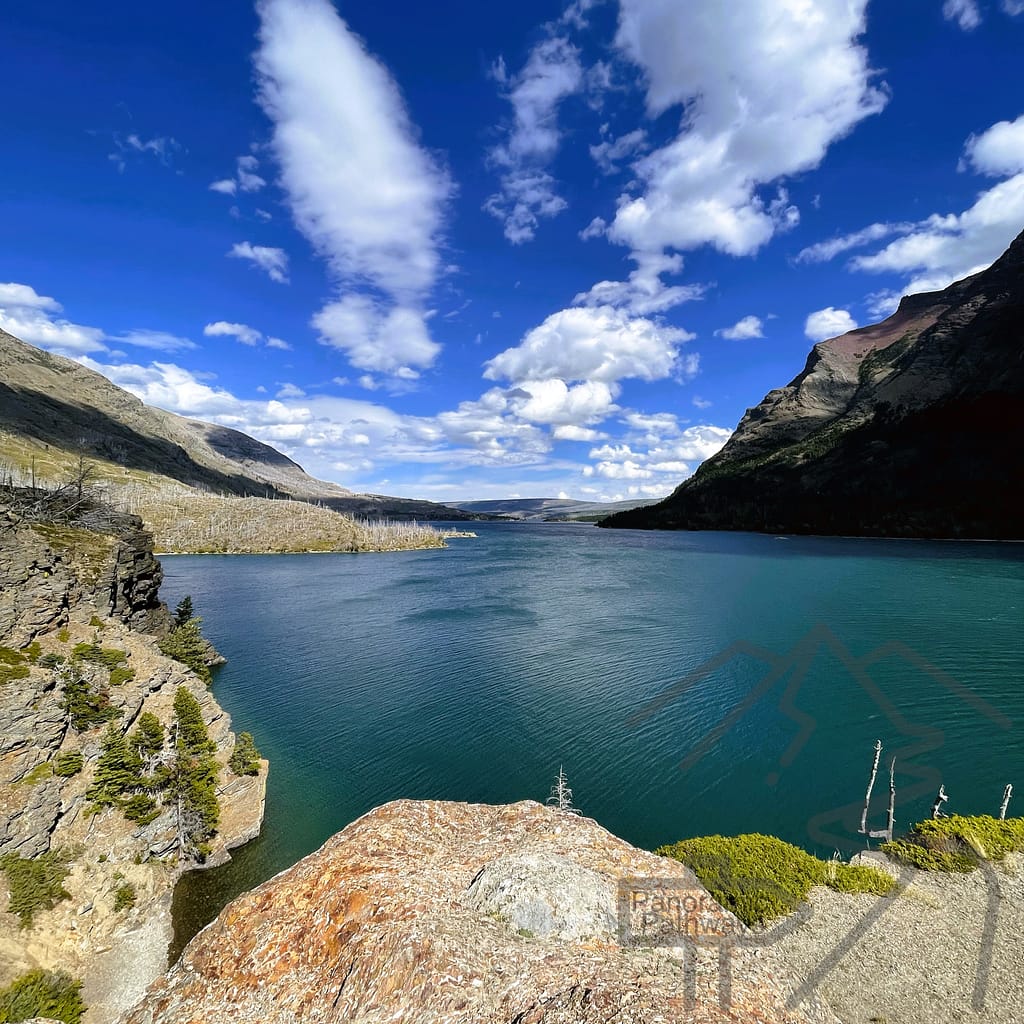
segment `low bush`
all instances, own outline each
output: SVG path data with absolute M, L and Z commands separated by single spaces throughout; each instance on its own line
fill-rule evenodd
M 228 766 L 232 773 L 240 776 L 244 775 L 253 776 L 258 774 L 260 765 L 260 754 L 255 745 L 252 735 L 247 732 L 242 732 L 238 737 L 229 760 Z
M 82 982 L 61 971 L 51 971 L 36 969 L 20 976 L 5 988 L 0 989 L 0 1024 L 29 1020 L 38 1017 L 60 1021 L 66 1024 L 79 1024 L 86 1007 L 81 997 Z
M 82 753 L 78 749 L 57 754 L 53 761 L 53 774 L 59 777 L 68 778 L 78 774 L 82 769 L 84 762 Z
M 115 889 L 114 894 L 114 908 L 115 912 L 130 909 L 135 906 L 137 899 L 137 894 L 134 886 L 129 882 L 124 882 Z
M 8 647 L 0 646 L 0 685 L 7 683 L 15 679 L 26 678 L 30 672 L 26 657 L 23 653 Z
M 41 909 L 50 909 L 60 900 L 70 898 L 70 894 L 63 888 L 63 882 L 69 871 L 70 856 L 66 851 L 52 850 L 35 858 L 24 858 L 13 852 L 0 857 L 0 869 L 6 874 L 10 895 L 8 911 L 17 915 L 23 928 L 31 927 L 35 912 Z
M 124 664 L 127 660 L 127 653 L 122 650 L 111 648 L 105 648 L 93 643 L 83 642 L 75 645 L 72 651 L 72 656 L 82 661 L 100 665 L 112 670 Z
M 975 869 L 983 861 L 1001 861 L 1011 852 L 1024 849 L 1024 818 L 999 819 L 989 816 L 954 816 L 935 819 L 928 819 L 915 825 L 904 838 L 881 845 L 882 851 L 895 860 L 922 870 L 946 872 L 968 872 Z
M 656 853 L 680 861 L 690 867 L 715 899 L 748 925 L 761 925 L 791 913 L 803 902 L 814 885 L 824 885 L 842 892 L 861 892 L 884 896 L 894 888 L 894 880 L 884 872 L 874 868 L 820 860 L 801 849 L 774 837 L 748 833 L 734 838 L 717 835 L 686 840 L 659 848 Z

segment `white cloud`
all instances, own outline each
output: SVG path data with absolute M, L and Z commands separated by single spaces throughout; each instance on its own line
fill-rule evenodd
M 257 345 L 262 337 L 261 332 L 245 324 L 222 321 L 217 321 L 206 325 L 203 330 L 204 335 L 208 337 L 233 337 L 244 345 L 253 346 Z
M 260 104 L 273 124 L 273 146 L 295 223 L 348 291 L 342 299 L 325 307 L 315 319 L 327 342 L 337 348 L 362 354 L 361 368 L 428 366 L 440 350 L 427 333 L 421 305 L 441 270 L 439 250 L 444 208 L 454 189 L 447 173 L 419 143 L 396 83 L 381 62 L 368 51 L 327 0 L 259 0 L 260 46 L 256 59 Z M 348 344 L 329 329 L 351 296 L 352 285 L 367 285 L 385 295 L 396 308 L 391 313 L 379 312 L 372 318 L 376 328 L 362 331 L 363 338 L 374 334 L 377 346 L 395 345 L 395 351 L 369 354 L 363 341 Z M 388 325 L 411 324 L 412 337 Z
M 528 332 L 518 346 L 506 350 L 485 363 L 485 378 L 514 381 L 557 379 L 611 382 L 626 378 L 653 380 L 670 376 L 677 367 L 679 355 L 678 345 L 692 337 L 687 332 L 643 318 L 633 318 L 608 306 L 589 308 L 568 308 L 550 315 L 542 324 Z
M 121 344 L 126 344 L 152 350 L 171 352 L 196 349 L 197 347 L 190 339 L 174 335 L 166 332 L 142 329 L 135 329 L 116 336 L 110 336 L 108 340 Z
M 367 296 L 351 294 L 326 306 L 312 318 L 312 326 L 319 332 L 322 343 L 344 352 L 353 367 L 414 379 L 418 376 L 417 367 L 430 366 L 441 347 L 430 338 L 423 314 L 415 309 L 401 306 L 385 308 Z
M 159 136 L 146 140 L 134 132 L 123 138 L 119 133 L 114 133 L 113 140 L 115 148 L 107 158 L 117 166 L 119 173 L 123 173 L 131 157 L 150 155 L 166 167 L 172 164 L 174 155 L 182 150 L 182 146 L 173 137 Z
M 999 121 L 981 134 L 970 136 L 965 145 L 965 159 L 980 173 L 994 177 L 1002 177 L 1024 172 L 1024 114 L 1013 121 Z
M 703 410 L 711 407 L 714 403 L 699 396 L 694 396 L 692 399 L 692 404 L 697 408 Z
M 286 341 L 276 337 L 268 337 L 265 342 L 266 347 L 284 351 L 292 351 L 292 346 Z
M 970 137 L 966 142 L 962 166 L 988 176 L 1012 175 L 980 193 L 972 206 L 958 214 L 933 214 L 912 226 L 912 230 L 874 253 L 855 258 L 850 265 L 853 270 L 899 274 L 908 278 L 903 293 L 916 293 L 942 289 L 954 281 L 985 269 L 1005 250 L 1024 224 L 1024 116 L 1012 122 L 998 122 L 982 134 Z
M 634 252 L 631 258 L 638 264 L 626 281 L 600 281 L 588 291 L 575 296 L 573 302 L 577 305 L 622 307 L 631 314 L 642 316 L 666 311 L 684 303 L 701 299 L 707 288 L 703 285 L 668 285 L 662 281 L 662 275 L 681 273 L 683 265 L 682 257 L 677 254 L 650 252 Z
M 818 342 L 844 334 L 857 328 L 858 324 L 847 310 L 835 308 L 831 306 L 811 313 L 807 316 L 805 324 L 805 336 L 813 341 Z
M 640 196 L 622 195 L 608 237 L 636 250 L 691 249 L 707 243 L 733 256 L 754 253 L 778 231 L 794 225 L 799 215 L 782 189 L 765 195 L 761 187 L 818 166 L 832 143 L 849 133 L 859 121 L 883 109 L 886 94 L 872 85 L 866 52 L 856 41 L 864 29 L 865 0 L 802 0 L 781 5 L 773 0 L 737 0 L 708 17 L 704 5 L 667 0 L 622 0 L 616 45 L 646 74 L 648 112 L 655 116 L 676 105 L 686 107 L 682 130 L 675 140 L 636 162 L 633 168 L 644 188 Z
M 604 439 L 607 435 L 591 428 L 584 427 L 574 424 L 558 424 L 553 427 L 551 433 L 553 439 L 566 441 L 587 442 L 592 443 L 598 440 Z
M 260 103 L 274 125 L 273 144 L 297 226 L 326 259 L 339 278 L 364 280 L 392 295 L 409 299 L 430 287 L 439 271 L 438 243 L 442 209 L 453 189 L 447 175 L 418 143 L 397 86 L 384 66 L 370 53 L 325 0 L 262 0 L 258 6 L 261 19 L 260 48 L 256 59 Z
M 836 236 L 805 248 L 795 257 L 797 263 L 813 263 L 826 262 L 851 249 L 860 247 L 896 234 L 901 234 L 913 230 L 914 223 L 875 223 L 857 231 L 843 235 Z
M 294 384 L 289 382 L 285 382 L 280 385 L 280 388 L 275 396 L 278 399 L 285 399 L 302 398 L 306 397 L 306 392 Z
M 981 14 L 976 0 L 945 0 L 942 9 L 943 16 L 946 20 L 955 21 L 962 30 L 969 31 L 981 25 Z
M 619 163 L 627 157 L 634 155 L 648 148 L 646 131 L 642 129 L 636 129 L 617 138 L 606 138 L 600 143 L 589 147 L 590 154 L 604 174 L 613 174 L 619 170 Z
M 61 311 L 62 307 L 56 300 L 48 296 L 39 295 L 32 286 L 19 283 L 9 282 L 0 284 L 0 306 L 7 307 L 18 307 L 26 309 L 35 309 L 56 312 Z
M 515 388 L 505 393 L 509 410 L 522 420 L 540 424 L 586 425 L 599 422 L 618 409 L 614 402 L 619 390 L 616 384 L 603 381 L 587 380 L 570 385 L 560 378 L 548 378 L 541 380 L 519 382 Z
M 1001 0 L 1001 7 L 1003 12 L 1011 16 L 1016 16 L 1024 13 L 1024 0 Z
M 756 316 L 750 315 L 744 317 L 731 327 L 714 330 L 714 335 L 731 340 L 744 340 L 764 337 L 763 329 L 764 325 L 762 319 Z
M 627 414 L 626 420 L 641 431 L 634 433 L 628 443 L 611 443 L 592 449 L 588 455 L 594 464 L 583 467 L 583 476 L 619 480 L 651 480 L 647 494 L 666 494 L 691 474 L 699 463 L 717 453 L 731 435 L 731 431 L 707 424 L 681 429 L 675 417 L 670 414 L 634 414 Z
M 229 257 L 245 259 L 250 261 L 269 276 L 271 280 L 280 283 L 288 283 L 288 255 L 280 248 L 253 245 L 249 241 L 234 244 L 227 254 Z
M 77 324 L 55 315 L 62 311 L 61 304 L 51 297 L 39 294 L 29 285 L 10 282 L 0 285 L 0 328 L 22 340 L 45 349 L 69 356 L 79 356 L 91 352 L 106 351 L 105 334 L 101 329 Z
M 490 163 L 501 169 L 500 191 L 489 197 L 483 208 L 503 222 L 505 237 L 514 244 L 532 240 L 541 218 L 553 217 L 567 206 L 566 202 L 557 194 L 555 179 L 545 170 L 559 148 L 558 108 L 563 100 L 581 89 L 583 78 L 578 49 L 566 39 L 557 35 L 547 37 L 535 46 L 521 72 L 509 81 L 503 62 L 496 65 L 494 78 L 510 86 L 507 96 L 513 107 L 513 123 L 504 142 L 489 151 Z
M 257 192 L 266 185 L 266 180 L 256 173 L 259 165 L 258 159 L 253 154 L 247 154 L 236 158 L 236 171 L 233 177 L 215 181 L 209 185 L 210 190 L 233 196 L 239 192 L 248 193 Z

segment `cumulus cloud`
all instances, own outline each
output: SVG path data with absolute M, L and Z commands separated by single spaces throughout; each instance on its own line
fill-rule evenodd
M 1024 171 L 1024 114 L 1013 121 L 999 121 L 981 134 L 970 136 L 965 145 L 965 160 L 979 173 L 994 177 L 1010 176 Z
M 230 257 L 248 260 L 268 275 L 270 279 L 278 283 L 288 283 L 288 255 L 280 248 L 253 245 L 249 241 L 234 244 L 227 254 Z
M 714 335 L 731 340 L 744 340 L 764 337 L 763 329 L 764 325 L 762 319 L 756 316 L 750 315 L 744 317 L 731 327 L 714 330 Z
M 503 142 L 489 151 L 489 161 L 501 171 L 499 191 L 488 198 L 483 208 L 503 222 L 505 238 L 516 245 L 533 239 L 541 218 L 553 217 L 567 206 L 566 202 L 557 192 L 557 184 L 546 168 L 557 152 L 561 137 L 558 125 L 558 109 L 563 100 L 581 89 L 584 80 L 578 49 L 562 36 L 550 34 L 533 48 L 525 65 L 517 75 L 509 77 L 502 62 L 496 65 L 494 77 L 507 88 L 507 98 L 513 107 L 513 121 Z
M 981 13 L 976 0 L 945 0 L 942 9 L 943 16 L 946 20 L 955 21 L 962 30 L 969 31 L 978 27 L 981 23 Z
M 807 316 L 805 324 L 805 336 L 813 341 L 818 342 L 844 334 L 857 328 L 858 324 L 847 310 L 835 308 L 831 306 L 811 313 Z
M 245 345 L 256 346 L 262 338 L 262 333 L 245 324 L 222 321 L 217 321 L 206 325 L 203 330 L 204 335 L 208 337 L 231 337 Z
M 430 338 L 423 314 L 416 309 L 402 306 L 385 307 L 367 296 L 351 294 L 326 306 L 313 317 L 312 323 L 324 344 L 344 352 L 352 365 L 364 369 L 393 375 L 400 378 L 414 379 L 420 375 L 414 367 L 430 366 L 441 347 Z
M 65 355 L 76 356 L 91 352 L 105 351 L 105 334 L 101 329 L 77 324 L 56 315 L 62 312 L 62 306 L 53 297 L 38 294 L 30 285 L 12 282 L 0 283 L 0 328 L 26 342 Z
M 681 131 L 673 141 L 633 164 L 643 190 L 641 196 L 622 195 L 608 237 L 638 250 L 690 249 L 707 243 L 733 256 L 754 253 L 778 231 L 793 225 L 799 216 L 783 190 L 765 193 L 762 188 L 784 177 L 817 167 L 832 143 L 848 134 L 858 122 L 884 108 L 886 93 L 873 85 L 866 52 L 857 42 L 864 29 L 865 0 L 824 0 L 781 5 L 771 0 L 737 0 L 708 18 L 702 5 L 665 0 L 622 0 L 616 45 L 645 72 L 648 113 L 656 116 L 676 105 L 686 109 Z
M 517 381 L 553 378 L 609 382 L 630 378 L 653 380 L 670 376 L 677 366 L 679 344 L 694 337 L 683 330 L 661 324 L 649 319 L 630 316 L 609 306 L 566 308 L 549 316 L 542 324 L 528 332 L 519 345 L 500 353 L 485 364 L 485 378 Z
M 260 47 L 256 57 L 259 102 L 273 124 L 273 150 L 281 168 L 281 178 L 296 225 L 323 258 L 347 293 L 338 303 L 330 303 L 314 320 L 326 343 L 348 353 L 352 364 L 362 369 L 426 367 L 440 350 L 428 337 L 422 310 L 423 300 L 442 268 L 439 253 L 444 207 L 454 188 L 447 173 L 419 143 L 397 86 L 388 71 L 338 15 L 329 0 L 259 0 Z M 368 286 L 379 294 L 372 302 L 376 310 L 385 299 L 395 310 L 357 318 L 378 325 L 372 330 L 364 328 L 355 344 L 331 331 L 331 325 L 349 321 L 346 303 L 354 286 Z M 394 352 L 372 352 L 363 339 L 374 333 L 377 346 L 395 345 Z M 411 324 L 412 339 L 392 327 L 397 323 Z

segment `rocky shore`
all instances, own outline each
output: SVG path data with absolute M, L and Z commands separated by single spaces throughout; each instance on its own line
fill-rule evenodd
M 7 910 L 10 879 L 0 872 L 0 987 L 31 968 L 61 969 L 83 980 L 88 1024 L 106 1024 L 137 1000 L 164 968 L 171 935 L 170 906 L 173 888 L 183 868 L 178 859 L 178 833 L 172 808 L 161 806 L 151 821 L 128 821 L 118 806 L 99 807 L 86 795 L 95 782 L 105 725 L 74 719 L 63 665 L 80 664 L 88 695 L 126 734 L 148 713 L 168 728 L 173 721 L 175 693 L 183 686 L 197 699 L 219 769 L 220 828 L 212 840 L 207 865 L 224 861 L 230 849 L 257 835 L 262 821 L 267 765 L 256 775 L 235 776 L 226 768 L 235 742 L 231 721 L 204 684 L 186 666 L 162 654 L 157 643 L 170 630 L 171 616 L 158 599 L 162 570 L 139 520 L 84 504 L 75 513 L 51 518 L 0 498 L 0 669 L 6 669 L 0 683 L 0 859 L 8 855 L 33 860 L 55 853 L 67 859 L 62 899 L 33 911 L 29 925 Z

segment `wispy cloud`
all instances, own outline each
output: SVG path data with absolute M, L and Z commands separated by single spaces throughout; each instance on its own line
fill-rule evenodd
M 152 157 L 165 166 L 172 166 L 174 156 L 184 150 L 181 144 L 171 136 L 158 136 L 146 140 L 134 132 L 123 137 L 120 133 L 113 133 L 114 150 L 108 154 L 108 159 L 114 163 L 120 173 L 124 172 L 132 158 Z
M 288 255 L 280 248 L 255 245 L 247 241 L 233 245 L 227 256 L 247 260 L 263 271 L 274 281 L 278 283 L 288 283 Z
M 502 85 L 513 108 L 513 123 L 507 127 L 504 141 L 489 151 L 489 162 L 500 171 L 500 190 L 488 198 L 484 208 L 503 223 L 505 237 L 515 245 L 533 239 L 541 218 L 552 217 L 567 207 L 566 201 L 557 193 L 557 183 L 547 169 L 559 148 L 561 136 L 558 124 L 558 108 L 564 99 L 581 90 L 584 80 L 579 50 L 562 35 L 549 35 L 533 48 L 525 65 L 517 75 L 509 76 L 502 60 L 495 65 L 494 78 Z M 548 25 L 546 31 L 553 32 L 556 26 Z

